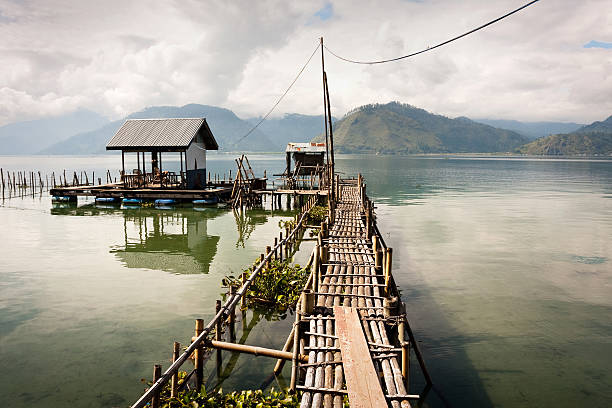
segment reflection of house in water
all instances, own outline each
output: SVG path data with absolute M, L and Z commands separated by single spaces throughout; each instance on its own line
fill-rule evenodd
M 212 210 L 206 213 L 191 211 L 180 212 L 176 211 L 172 212 L 138 210 L 133 212 L 124 211 L 124 226 L 125 242 L 124 246 L 116 247 L 110 250 L 129 268 L 142 268 L 159 270 L 182 274 L 208 273 L 210 265 L 217 251 L 219 236 L 208 236 L 207 231 L 207 221 L 223 212 Z

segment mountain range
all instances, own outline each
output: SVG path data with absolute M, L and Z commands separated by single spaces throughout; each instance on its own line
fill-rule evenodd
M 68 114 L 55 117 L 41 119 L 14 123 L 0 127 L 0 154 L 9 155 L 30 154 L 42 151 L 74 134 L 91 131 L 99 128 L 109 123 L 107 119 L 96 113 L 86 110 L 79 110 Z
M 339 153 L 372 153 L 395 154 L 432 153 L 481 153 L 512 152 L 526 154 L 608 154 L 609 135 L 610 119 L 581 127 L 576 123 L 504 121 L 484 119 L 475 121 L 465 117 L 451 118 L 434 114 L 413 106 L 396 102 L 384 104 L 366 105 L 352 110 L 339 120 L 333 119 L 335 148 Z M 105 146 L 126 119 L 139 118 L 189 117 L 205 117 L 222 150 L 264 152 L 283 151 L 288 142 L 321 141 L 324 126 L 322 116 L 291 114 L 278 118 L 269 118 L 261 123 L 261 118 L 241 119 L 229 109 L 199 104 L 190 104 L 183 106 L 157 106 L 148 108 L 112 122 L 93 112 L 82 110 L 58 117 L 11 124 L 0 127 L 0 154 L 97 154 L 106 152 Z M 551 131 L 569 132 L 548 136 Z M 538 135 L 545 136 L 530 143 Z M 489 124 L 495 124 L 506 129 L 498 128 Z M 258 128 L 250 131 L 258 123 Z
M 589 125 L 584 126 L 573 132 L 562 134 L 557 134 L 538 139 L 517 149 L 518 153 L 533 155 L 552 155 L 575 156 L 575 155 L 588 156 L 604 155 L 608 156 L 612 156 L 612 115 L 603 121 L 597 121 Z
M 571 122 L 521 122 L 514 120 L 484 119 L 473 119 L 477 122 L 489 125 L 497 128 L 511 130 L 516 132 L 533 140 L 553 134 L 569 133 L 575 131 L 585 125 Z

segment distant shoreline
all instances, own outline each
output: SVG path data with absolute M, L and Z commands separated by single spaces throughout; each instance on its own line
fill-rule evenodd
M 399 157 L 416 158 L 482 158 L 515 159 L 546 160 L 583 160 L 612 161 L 612 155 L 598 155 L 594 156 L 580 155 L 531 155 L 511 153 L 475 153 L 463 152 L 461 153 L 422 153 L 400 154 L 372 153 L 335 153 L 338 157 L 347 156 Z M 48 157 L 52 158 L 71 157 L 108 157 L 118 155 L 118 153 L 112 152 L 106 152 L 102 153 L 78 154 L 29 154 L 7 155 L 0 155 L 0 158 L 5 157 Z M 271 151 L 267 152 L 251 151 L 208 151 L 209 156 L 245 154 L 250 155 L 284 155 L 285 151 Z

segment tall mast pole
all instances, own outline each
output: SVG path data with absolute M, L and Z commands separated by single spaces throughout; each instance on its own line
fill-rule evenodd
M 329 174 L 329 167 L 330 161 L 329 148 L 328 131 L 327 108 L 327 99 L 325 89 L 325 75 L 324 54 L 323 37 L 320 37 L 321 58 L 322 66 L 323 101 L 324 115 L 325 137 L 326 152 L 326 156 L 328 172 Z
M 327 105 L 327 114 L 329 129 L 329 140 L 330 144 L 329 148 L 330 152 L 332 176 L 332 190 L 335 180 L 335 158 L 333 140 L 333 129 L 332 125 L 331 104 L 329 94 L 327 75 L 324 72 L 324 83 Z

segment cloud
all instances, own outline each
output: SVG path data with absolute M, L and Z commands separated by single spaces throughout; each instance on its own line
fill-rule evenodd
M 365 0 L 243 1 L 197 0 L 165 1 L 112 0 L 104 1 L 34 0 L 21 2 L 0 0 L 0 118 L 0 124 L 85 108 L 116 118 L 150 105 L 200 103 L 228 107 L 242 116 L 264 115 L 291 82 L 323 35 L 326 45 L 343 56 L 359 59 L 382 59 L 408 54 L 455 36 L 517 7 L 514 0 L 453 2 L 449 0 L 418 1 L 386 0 L 384 7 Z M 502 22 L 442 48 L 400 62 L 373 66 L 349 65 L 326 53 L 325 62 L 329 78 L 333 112 L 336 117 L 361 104 L 397 100 L 450 116 L 458 116 L 587 122 L 608 117 L 612 111 L 612 55 L 582 47 L 594 38 L 612 38 L 611 14 L 601 12 L 603 0 L 561 1 L 540 2 Z M 314 59 L 274 114 L 293 112 L 320 114 L 322 109 L 320 57 Z
M 583 48 L 597 48 L 612 49 L 612 43 L 596 41 L 595 40 L 591 40 L 591 41 L 585 44 Z

